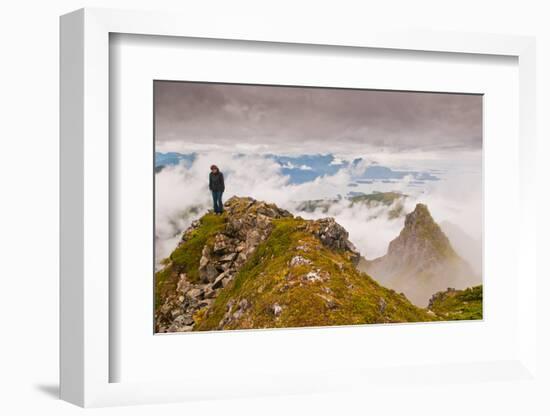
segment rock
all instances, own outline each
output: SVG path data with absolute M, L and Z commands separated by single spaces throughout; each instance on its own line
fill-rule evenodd
M 209 257 L 208 257 L 204 255 L 204 251 L 203 249 L 203 254 L 200 260 L 199 265 L 199 269 L 204 269 L 207 265 L 209 262 Z
M 217 277 L 213 282 L 211 287 L 213 288 L 211 289 L 216 289 L 224 287 L 224 279 L 227 278 L 228 274 L 228 272 L 224 272 L 217 276 Z
M 177 285 L 176 289 L 177 293 L 184 295 L 191 287 L 191 285 L 187 280 L 187 275 L 183 273 L 182 273 L 178 282 Z
M 230 245 L 230 239 L 225 235 L 220 233 L 216 235 L 213 248 L 214 253 L 218 253 L 218 254 L 222 253 L 227 250 Z
M 352 243 L 348 239 L 349 235 L 347 231 L 332 218 L 328 218 L 323 218 L 307 224 L 306 230 L 317 236 L 324 245 L 331 249 L 344 250 L 348 252 L 354 265 L 357 265 L 360 259 L 360 254 Z
M 244 263 L 246 261 L 247 257 L 246 253 L 243 251 L 244 252 L 240 252 L 238 256 L 236 261 L 240 263 Z
M 245 251 L 247 255 L 251 254 L 252 252 L 262 240 L 262 237 L 260 233 L 257 229 L 253 229 L 247 233 L 246 240 L 246 244 Z
M 222 263 L 221 268 L 221 272 L 225 272 L 231 270 L 233 266 L 233 263 L 229 262 L 224 262 L 226 263 Z
M 235 301 L 234 300 L 230 300 L 226 305 L 226 311 L 224 315 L 218 324 L 218 330 L 222 329 L 231 321 L 232 317 L 232 309 L 235 303 Z
M 310 249 L 303 241 L 299 241 L 300 245 L 299 244 L 296 248 L 297 251 L 309 252 L 310 250 Z
M 174 319 L 173 323 L 174 325 L 183 326 L 189 326 L 194 324 L 194 320 L 193 320 L 192 316 L 184 314 L 183 314 Z
M 378 304 L 378 308 L 380 313 L 383 314 L 385 312 L 387 304 L 384 298 L 380 298 Z
M 329 309 L 334 309 L 338 307 L 338 305 L 334 299 L 328 296 L 321 294 L 316 293 L 315 295 L 322 299 L 325 303 L 326 307 Z
M 175 318 L 181 315 L 184 312 L 179 308 L 175 309 L 172 309 L 170 312 L 173 318 Z
M 308 281 L 313 282 L 320 281 L 322 280 L 322 276 L 320 275 L 318 271 L 310 271 L 305 275 L 305 279 Z
M 193 299 L 201 299 L 204 293 L 204 290 L 200 288 L 194 287 L 196 288 L 190 289 L 187 293 L 187 297 Z
M 215 264 L 211 263 L 209 263 L 204 269 L 200 269 L 199 272 L 199 276 L 202 282 L 205 283 L 210 283 L 214 281 L 219 274 L 218 269 L 217 269 Z
M 212 285 L 207 285 L 204 290 L 204 292 L 203 297 L 206 299 L 211 299 L 215 297 L 217 293 L 215 289 L 212 288 Z
M 193 330 L 193 326 L 191 325 L 187 326 L 174 326 L 170 327 L 165 331 L 161 331 L 164 332 L 189 332 Z
M 238 305 L 240 309 L 245 310 L 246 310 L 251 306 L 249 301 L 246 299 L 242 299 L 239 303 Z
M 289 264 L 290 267 L 293 267 L 303 265 L 307 265 L 311 264 L 311 261 L 303 257 L 298 255 L 299 256 L 294 256 L 291 260 Z
M 227 254 L 223 256 L 218 260 L 221 262 L 231 262 L 237 257 L 237 253 L 236 252 L 232 252 L 232 253 Z
M 206 307 L 208 307 L 213 303 L 214 299 L 205 299 L 201 301 L 198 306 L 199 309 Z
M 250 302 L 246 299 L 243 299 L 238 303 L 236 311 L 232 312 L 234 313 L 229 316 L 229 318 L 226 323 L 228 323 L 232 321 L 240 319 L 244 314 L 250 307 L 251 306 Z
M 271 218 L 267 216 L 259 213 L 256 219 L 256 227 L 264 230 L 270 228 L 271 224 Z
M 280 315 L 282 312 L 282 307 L 277 303 L 276 303 L 271 306 L 271 309 L 273 313 L 276 317 L 280 316 Z

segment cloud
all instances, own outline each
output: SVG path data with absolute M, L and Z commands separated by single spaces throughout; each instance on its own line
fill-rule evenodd
M 154 81 L 156 143 L 160 147 L 175 149 L 181 143 L 199 148 L 205 143 L 211 143 L 226 149 L 240 143 L 250 150 L 258 152 L 267 147 L 279 154 L 286 152 L 315 153 L 319 147 L 334 153 L 344 148 L 353 152 L 378 151 L 383 148 L 392 151 L 443 151 L 480 148 L 482 137 L 482 95 L 316 88 Z
M 312 167 L 309 166 L 304 164 L 300 165 L 295 165 L 291 162 L 288 162 L 281 164 L 281 166 L 286 169 L 290 169 L 307 170 L 313 170 Z
M 321 199 L 333 199 L 338 195 L 345 196 L 356 167 L 349 165 L 330 175 L 324 175 L 304 183 L 291 183 L 289 176 L 285 175 L 281 164 L 269 157 L 255 154 L 233 154 L 223 151 L 210 151 L 197 154 L 193 164 L 186 168 L 184 164 L 167 167 L 155 175 L 156 185 L 156 250 L 157 262 L 168 255 L 175 247 L 181 233 L 190 223 L 211 207 L 211 197 L 208 188 L 208 178 L 209 166 L 213 163 L 217 164 L 223 172 L 226 179 L 225 200 L 234 195 L 247 196 L 274 203 L 295 213 L 299 201 Z M 482 189 L 480 168 L 481 164 L 480 153 L 464 160 L 460 167 L 452 161 L 441 161 L 436 167 L 451 165 L 455 167 L 439 181 L 428 181 L 423 185 L 412 188 L 408 186 L 414 179 L 412 175 L 393 183 L 361 183 L 358 188 L 352 188 L 367 193 L 374 191 L 399 191 L 410 195 L 404 200 L 405 212 L 411 212 L 417 202 L 426 203 L 436 221 L 452 223 L 473 239 L 481 241 L 482 217 L 481 195 Z M 390 241 L 398 235 L 403 226 L 404 217 L 390 220 L 387 213 L 396 206 L 375 205 L 368 207 L 358 204 L 351 206 L 345 198 L 332 205 L 328 213 L 324 213 L 320 210 L 312 213 L 298 212 L 305 218 L 316 218 L 332 216 L 350 232 L 350 238 L 364 256 L 370 259 L 385 254 Z

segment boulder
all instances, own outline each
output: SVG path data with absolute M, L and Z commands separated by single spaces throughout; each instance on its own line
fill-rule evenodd
M 217 278 L 213 281 L 212 286 L 211 284 L 212 289 L 218 289 L 224 286 L 223 280 L 228 276 L 228 273 L 226 272 L 223 273 L 217 276 Z
M 205 268 L 201 269 L 199 269 L 199 276 L 200 278 L 203 283 L 210 283 L 214 281 L 219 274 L 219 272 L 216 266 L 216 265 L 211 262 L 207 264 Z
M 325 246 L 331 249 L 344 250 L 350 253 L 350 257 L 354 265 L 357 265 L 360 259 L 360 254 L 353 244 L 349 240 L 349 233 L 331 217 L 328 218 L 323 218 L 307 224 L 306 230 L 316 235 Z

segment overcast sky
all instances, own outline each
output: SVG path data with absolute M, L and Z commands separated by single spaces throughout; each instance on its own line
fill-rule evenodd
M 157 151 L 209 148 L 210 144 L 218 147 L 298 153 L 321 153 L 349 147 L 349 149 L 382 149 L 406 152 L 427 152 L 480 150 L 482 141 L 482 97 L 478 95 L 446 94 L 316 88 L 261 86 L 155 81 L 155 130 Z

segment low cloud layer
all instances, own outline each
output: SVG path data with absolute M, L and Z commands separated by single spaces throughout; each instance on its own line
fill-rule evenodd
M 399 191 L 408 195 L 404 203 L 404 212 L 411 212 L 418 201 L 427 204 L 435 220 L 439 223 L 445 223 L 456 232 L 463 233 L 467 238 L 458 238 L 452 243 L 469 245 L 471 241 L 481 242 L 482 216 L 481 195 L 480 152 L 470 154 L 470 162 L 441 174 L 441 180 L 429 182 L 420 187 L 411 185 L 412 177 L 392 183 L 361 184 L 358 188 L 348 188 L 357 166 L 342 169 L 332 175 L 326 175 L 309 182 L 298 184 L 291 183 L 289 177 L 284 175 L 282 166 L 268 157 L 256 155 L 238 155 L 225 152 L 198 153 L 195 160 L 190 167 L 184 163 L 174 166 L 168 166 L 155 175 L 156 183 L 156 251 L 157 261 L 167 256 L 175 247 L 182 230 L 211 207 L 211 197 L 207 187 L 209 167 L 213 162 L 218 165 L 226 177 L 225 200 L 234 195 L 247 196 L 274 203 L 295 213 L 299 201 L 332 198 L 339 194 L 344 196 L 348 190 L 367 192 L 378 191 Z M 403 225 L 404 217 L 389 219 L 387 213 L 394 207 L 381 205 L 368 208 L 359 204 L 352 206 L 345 199 L 331 207 L 328 213 L 320 211 L 309 213 L 299 212 L 302 217 L 311 218 L 332 216 L 349 231 L 351 240 L 365 257 L 371 259 L 385 254 L 389 242 L 398 235 Z M 461 254 L 465 253 L 475 270 L 480 271 L 480 258 L 472 258 L 468 253 L 477 254 L 468 247 L 455 247 Z

